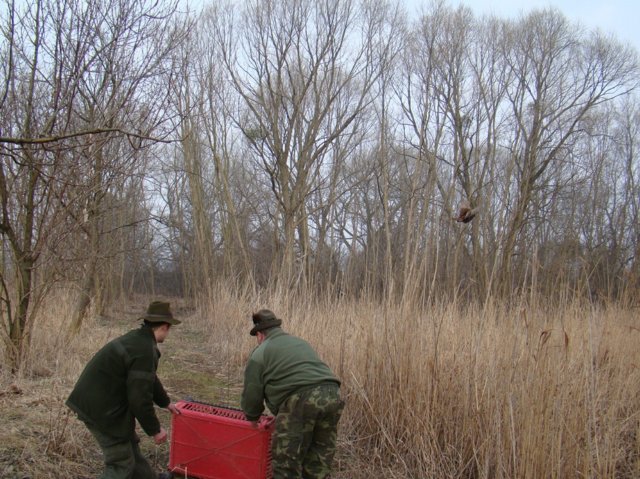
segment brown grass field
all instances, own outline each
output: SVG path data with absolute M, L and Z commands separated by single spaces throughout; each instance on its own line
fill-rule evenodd
M 342 391 L 348 404 L 340 426 L 335 479 L 398 478 L 640 478 L 640 318 L 637 310 L 579 304 L 551 308 L 527 305 L 507 309 L 491 303 L 486 306 L 434 305 L 426 310 L 407 305 L 382 305 L 371 301 L 292 298 L 285 294 L 236 293 L 220 288 L 201 304 L 187 304 L 182 300 L 171 300 L 174 311 L 183 321 L 163 345 L 159 375 L 174 401 L 188 396 L 209 403 L 238 405 L 244 363 L 255 342 L 248 334 L 250 312 L 266 306 L 284 319 L 283 328 L 310 341 L 343 381 Z M 33 335 L 31 355 L 21 376 L 13 377 L 3 370 L 0 376 L 0 478 L 95 478 L 101 470 L 101 453 L 84 427 L 64 406 L 64 401 L 88 358 L 108 340 L 134 327 L 150 298 L 140 298 L 125 305 L 113 305 L 106 316 L 89 318 L 76 337 L 67 335 L 70 301 L 63 293 L 44 308 Z M 142 437 L 142 448 L 159 470 L 168 464 L 169 445 L 155 446 L 149 437 Z M 160 410 L 160 420 L 167 429 L 170 423 L 168 412 Z

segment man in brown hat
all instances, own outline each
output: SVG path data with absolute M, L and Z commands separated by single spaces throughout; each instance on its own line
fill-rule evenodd
M 269 310 L 263 309 L 252 315 L 253 325 L 250 334 L 257 337 L 258 345 L 252 353 L 245 370 L 244 385 L 241 401 L 241 406 L 248 420 L 257 421 L 264 409 L 264 401 L 277 419 L 272 441 L 273 479 L 323 479 L 329 476 L 336 446 L 337 427 L 344 405 L 339 393 L 340 382 L 325 363 L 321 361 L 314 350 L 306 341 L 286 333 L 280 328 L 282 321 Z
M 154 409 L 154 403 L 176 414 L 180 413 L 171 402 L 156 374 L 160 353 L 156 344 L 164 342 L 172 326 L 181 322 L 173 317 L 169 303 L 157 301 L 150 304 L 139 329 L 131 331 L 111 341 L 99 350 L 85 367 L 66 403 L 86 425 L 98 443 L 104 455 L 105 468 L 100 478 L 105 479 L 153 479 L 170 477 L 168 473 L 156 474 L 141 453 L 135 427 L 136 419 L 147 435 L 152 436 L 156 445 L 167 441 L 167 432 L 161 426 Z

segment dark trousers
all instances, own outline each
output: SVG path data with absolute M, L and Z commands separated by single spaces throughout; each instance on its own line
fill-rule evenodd
M 273 479 L 323 479 L 329 476 L 336 447 L 337 427 L 344 405 L 340 397 L 338 384 L 332 383 L 325 383 L 292 394 L 280 408 L 277 416 L 275 429 L 272 439 L 272 451 Z
M 157 475 L 143 456 L 140 451 L 138 438 L 134 433 L 132 439 L 123 441 L 98 430 L 87 424 L 87 427 L 98 443 L 102 451 L 104 458 L 105 467 L 100 479 L 156 479 Z

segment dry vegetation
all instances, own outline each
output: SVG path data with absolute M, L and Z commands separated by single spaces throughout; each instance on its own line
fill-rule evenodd
M 254 343 L 247 333 L 249 311 L 267 305 L 284 318 L 286 330 L 309 339 L 343 379 L 348 405 L 341 426 L 336 478 L 351 479 L 370 477 L 408 478 L 445 477 L 492 478 L 590 477 L 638 477 L 640 473 L 640 326 L 637 322 L 637 311 L 576 305 L 551 310 L 529 306 L 507 309 L 491 304 L 483 308 L 447 304 L 419 310 L 408 305 L 386 306 L 365 301 L 296 300 L 283 294 L 260 295 L 219 290 L 211 294 L 208 303 L 188 307 L 181 301 L 172 301 L 177 312 L 185 321 L 162 347 L 160 376 L 175 399 L 190 396 L 207 402 L 237 404 L 243 363 Z M 63 402 L 88 357 L 106 341 L 130 328 L 146 305 L 146 297 L 89 322 L 75 339 L 67 336 L 70 302 L 60 297 L 47 308 L 34 337 L 31 361 L 20 377 L 1 376 L 0 405 L 3 426 L 0 430 L 0 476 L 8 478 L 94 477 L 101 468 L 99 451 L 80 423 L 66 411 Z M 147 437 L 142 447 L 160 469 L 168 460 L 168 446 L 155 447 Z M 169 425 L 169 416 L 161 411 L 163 424 Z
M 107 341 L 136 325 L 150 298 L 152 291 L 198 300 L 172 299 L 175 311 L 186 320 L 162 347 L 161 377 L 172 396 L 237 405 L 245 360 L 255 343 L 247 334 L 249 312 L 270 307 L 285 320 L 285 329 L 310 340 L 343 380 L 348 405 L 341 426 L 336 478 L 640 478 L 640 326 L 637 309 L 640 287 L 640 60 L 635 49 L 597 31 L 587 31 L 554 9 L 532 10 L 516 19 L 474 15 L 469 8 L 433 1 L 412 18 L 395 1 L 204 1 L 199 13 L 178 0 L 6 1 L 0 12 L 0 48 L 6 61 L 0 71 L 0 317 L 0 478 L 93 478 L 101 468 L 101 456 L 85 429 L 63 404 L 87 359 Z M 147 437 L 142 446 L 159 468 L 168 462 L 168 445 L 156 448 Z M 516 299 L 530 290 L 544 298 Z M 455 212 L 470 207 L 475 219 Z

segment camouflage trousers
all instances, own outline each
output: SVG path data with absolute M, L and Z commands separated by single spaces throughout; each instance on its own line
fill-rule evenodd
M 344 405 L 339 394 L 339 386 L 335 383 L 324 383 L 313 387 L 304 389 L 293 394 L 283 403 L 277 415 L 275 429 L 272 438 L 272 451 L 273 479 L 323 479 L 329 476 L 336 446 L 337 427 Z

